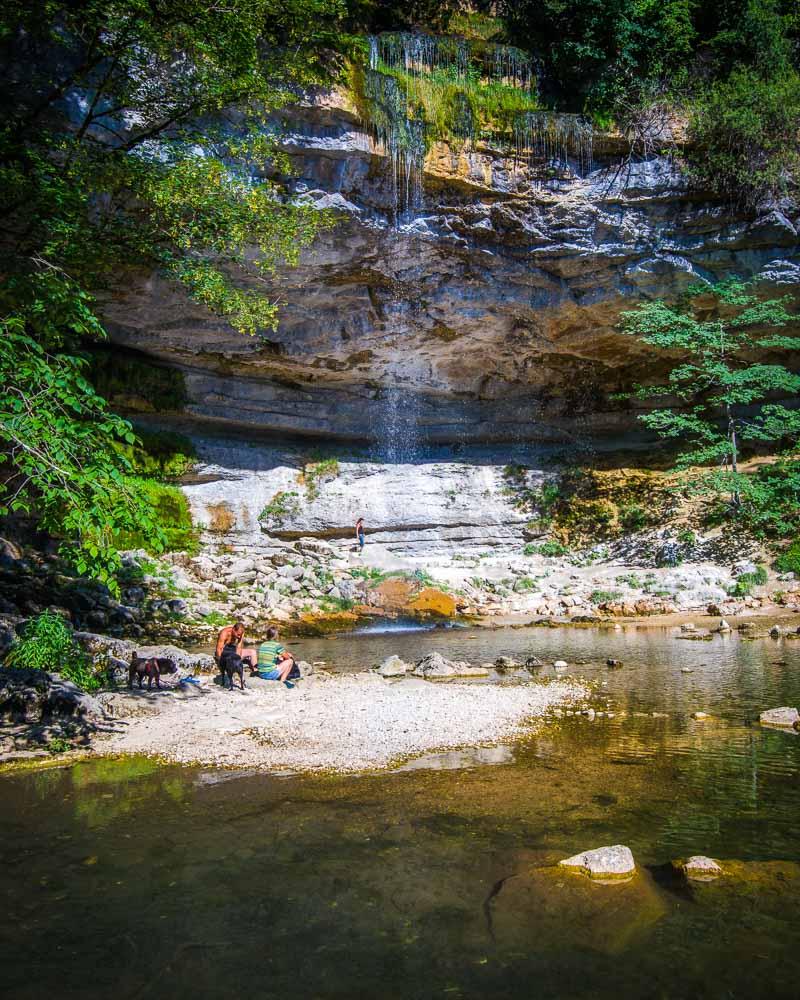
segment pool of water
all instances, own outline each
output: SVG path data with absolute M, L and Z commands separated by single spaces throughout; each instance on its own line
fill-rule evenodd
M 348 671 L 393 653 L 415 660 L 431 649 L 477 662 L 505 655 L 568 660 L 570 673 L 595 683 L 598 706 L 608 699 L 614 718 L 562 718 L 516 745 L 431 755 L 392 773 L 334 777 L 284 777 L 167 766 L 143 759 L 103 760 L 48 771 L 0 776 L 0 813 L 3 986 L 13 997 L 269 997 L 796 997 L 800 971 L 796 934 L 800 912 L 800 738 L 753 722 L 762 708 L 800 703 L 800 643 L 717 636 L 711 643 L 680 641 L 672 630 L 525 630 L 376 634 L 292 641 L 301 655 Z M 617 842 L 632 847 L 640 873 L 626 885 L 599 886 L 553 869 L 553 862 L 583 849 Z M 691 886 L 669 875 L 668 861 L 697 852 L 735 861 L 730 878 Z M 622 670 L 607 670 L 607 657 L 623 660 Z M 703 723 L 690 719 L 696 709 L 713 716 Z

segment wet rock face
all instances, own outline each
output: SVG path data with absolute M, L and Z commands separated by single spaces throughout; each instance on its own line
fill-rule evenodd
M 609 394 L 646 371 L 653 357 L 615 331 L 620 311 L 639 298 L 672 298 L 698 279 L 736 273 L 760 276 L 767 286 L 789 292 L 800 282 L 800 214 L 795 208 L 775 209 L 754 220 L 690 191 L 675 166 L 663 158 L 633 165 L 623 176 L 601 162 L 587 178 L 532 185 L 529 177 L 499 152 L 484 147 L 464 154 L 437 143 L 425 163 L 423 207 L 396 227 L 387 160 L 376 154 L 350 106 L 330 95 L 300 109 L 284 144 L 296 167 L 295 194 L 321 207 L 338 208 L 340 225 L 322 235 L 297 268 L 279 275 L 269 294 L 283 303 L 280 328 L 265 340 L 243 338 L 156 276 L 137 276 L 107 301 L 105 311 L 113 341 L 184 371 L 189 414 L 234 425 L 367 440 L 380 439 L 394 420 L 413 422 L 422 441 L 499 441 L 558 438 L 590 418 L 593 432 L 610 435 L 631 426 L 631 416 L 609 401 Z

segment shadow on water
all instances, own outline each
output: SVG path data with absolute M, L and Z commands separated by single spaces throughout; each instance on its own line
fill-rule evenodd
M 628 634 L 530 632 L 435 636 L 445 654 L 478 643 L 472 659 L 527 650 L 549 660 L 559 652 L 596 684 L 598 704 L 607 694 L 618 714 L 611 719 L 562 718 L 497 754 L 457 751 L 389 775 L 283 777 L 164 766 L 146 759 L 98 760 L 67 768 L 0 778 L 2 842 L 0 947 L 6 992 L 15 998 L 66 997 L 459 997 L 794 997 L 800 966 L 795 934 L 800 911 L 797 822 L 800 811 L 800 738 L 747 723 L 762 706 L 800 701 L 800 650 L 785 644 L 778 667 L 771 642 L 680 643 L 663 632 Z M 554 867 L 555 862 L 582 849 L 613 843 L 629 844 L 640 869 L 625 885 L 599 886 Z M 674 874 L 669 861 L 698 852 L 722 859 L 732 874 L 716 882 L 689 886 Z M 602 665 L 609 654 L 624 660 L 623 670 L 610 672 Z M 689 717 L 700 706 L 714 717 L 702 725 Z M 401 655 L 432 637 L 417 632 Z M 361 636 L 362 652 L 383 637 Z

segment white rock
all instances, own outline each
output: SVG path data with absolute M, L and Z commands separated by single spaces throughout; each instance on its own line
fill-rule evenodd
M 255 573 L 256 568 L 254 559 L 246 557 L 240 557 L 233 560 L 226 568 L 226 575 L 240 577 L 245 574 Z
M 631 877 L 635 871 L 635 863 L 630 849 L 623 845 L 612 845 L 584 852 L 559 862 L 560 866 L 580 872 L 594 879 L 605 880 L 625 879 Z
M 699 881 L 706 881 L 714 879 L 722 874 L 722 869 L 717 862 L 710 858 L 705 856 L 693 856 L 682 862 L 674 862 L 673 864 L 681 869 L 687 878 Z
M 302 566 L 288 566 L 288 565 L 280 568 L 278 572 L 281 578 L 291 580 L 298 580 L 304 576 L 305 571 Z
M 402 676 L 411 671 L 411 666 L 405 662 L 401 660 L 399 656 L 393 654 L 385 659 L 376 669 L 376 673 L 384 677 Z
M 553 664 L 554 668 L 559 669 L 564 669 L 568 667 L 568 663 L 563 660 L 556 660 Z
M 696 711 L 691 714 L 691 718 L 697 721 L 701 721 L 709 719 L 711 717 L 708 713 L 701 711 Z
M 761 724 L 783 728 L 800 728 L 800 715 L 795 707 L 780 707 L 764 711 L 760 714 L 759 719 Z

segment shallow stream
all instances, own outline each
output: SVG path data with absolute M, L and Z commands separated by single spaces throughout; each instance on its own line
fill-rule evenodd
M 614 718 L 561 718 L 514 747 L 431 755 L 395 773 L 340 777 L 279 777 L 164 766 L 145 759 L 108 760 L 0 777 L 0 813 L 3 987 L 13 997 L 398 997 L 796 997 L 800 971 L 796 942 L 800 897 L 800 737 L 755 723 L 762 708 L 800 704 L 800 642 L 716 637 L 710 642 L 684 641 L 666 629 L 441 630 L 294 640 L 299 655 L 345 670 L 372 663 L 392 653 L 415 660 L 431 649 L 476 663 L 506 655 L 568 660 L 571 674 L 595 682 L 598 708 L 608 699 Z M 580 850 L 617 842 L 630 845 L 640 869 L 634 881 L 622 885 L 596 885 L 548 866 Z M 668 861 L 693 853 L 742 863 L 717 882 L 691 885 L 669 875 Z M 624 661 L 619 671 L 604 666 L 608 656 Z M 689 718 L 696 709 L 712 715 L 703 723 Z

